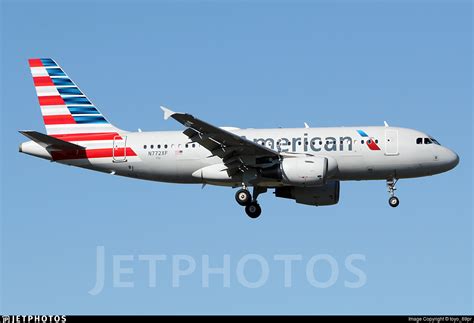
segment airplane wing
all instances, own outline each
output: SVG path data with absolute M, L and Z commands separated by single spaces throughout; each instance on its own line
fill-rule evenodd
M 192 142 L 196 142 L 211 152 L 212 156 L 217 156 L 223 159 L 224 164 L 228 167 L 228 172 L 230 176 L 234 175 L 250 164 L 252 164 L 252 160 L 263 157 L 279 158 L 279 153 L 265 146 L 261 145 L 223 129 L 212 125 L 189 114 L 176 112 L 170 110 L 164 107 L 160 107 L 164 112 L 164 116 L 165 120 L 171 117 L 188 128 L 183 132 Z

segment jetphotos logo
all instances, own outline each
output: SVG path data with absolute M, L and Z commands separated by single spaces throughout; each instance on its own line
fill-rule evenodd
M 376 141 L 373 137 L 370 137 L 367 133 L 362 130 L 357 130 L 357 131 L 361 137 L 367 138 L 365 144 L 366 142 L 366 144 L 370 150 L 381 150 Z
M 66 321 L 66 316 L 64 315 L 4 315 L 3 314 L 1 323 L 65 323 Z
M 159 254 L 106 254 L 104 246 L 97 246 L 96 257 L 96 277 L 94 286 L 88 293 L 94 296 L 99 295 L 106 287 L 119 288 L 133 288 L 137 286 L 152 288 L 180 288 L 188 286 L 207 288 L 229 288 L 233 287 L 250 289 L 263 288 L 269 284 L 273 287 L 289 288 L 300 286 L 307 286 L 319 289 L 325 289 L 336 286 L 352 289 L 363 288 L 367 283 L 366 266 L 366 255 L 353 253 L 335 256 L 328 254 L 275 254 L 271 255 L 249 254 L 243 254 L 232 256 L 228 254 L 210 256 L 206 254 L 198 255 L 177 254 L 173 255 Z

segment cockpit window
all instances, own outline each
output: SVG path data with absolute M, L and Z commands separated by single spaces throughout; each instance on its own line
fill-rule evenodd
M 441 144 L 435 139 L 431 137 L 430 138 L 431 140 L 434 144 L 439 145 Z
M 423 138 L 419 137 L 421 138 L 417 138 L 416 140 L 416 144 L 422 144 L 423 142 Z
M 433 143 L 430 138 L 424 138 L 424 144 L 432 144 Z

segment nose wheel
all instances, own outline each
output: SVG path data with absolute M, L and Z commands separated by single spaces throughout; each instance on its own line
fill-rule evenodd
M 394 196 L 392 197 L 390 197 L 389 200 L 389 205 L 392 207 L 397 207 L 399 205 L 399 201 L 398 197 Z
M 243 185 L 243 188 L 236 192 L 235 197 L 238 204 L 245 207 L 245 211 L 248 216 L 253 219 L 258 218 L 261 214 L 262 210 L 257 200 L 259 194 L 267 192 L 267 188 L 264 188 L 256 186 L 253 189 L 253 195 L 251 195 L 246 186 Z
M 387 181 L 387 186 L 390 197 L 388 201 L 390 206 L 394 208 L 398 206 L 400 202 L 398 197 L 396 197 L 394 191 L 395 193 L 396 188 L 395 186 L 398 180 L 399 179 L 390 179 L 388 180 Z

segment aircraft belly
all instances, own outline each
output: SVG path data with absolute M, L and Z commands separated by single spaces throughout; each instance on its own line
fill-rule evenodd
M 193 177 L 192 174 L 196 171 L 208 165 L 201 160 L 194 160 L 188 159 L 186 160 L 179 160 L 177 163 L 177 177 L 182 180 L 197 182 L 201 182 L 201 179 Z
M 339 180 L 381 180 L 393 177 L 400 178 L 409 178 L 432 175 L 426 171 L 426 166 L 408 160 L 404 160 L 399 156 L 382 156 L 375 158 L 366 158 L 361 156 L 359 157 L 346 157 L 338 159 L 339 173 Z

